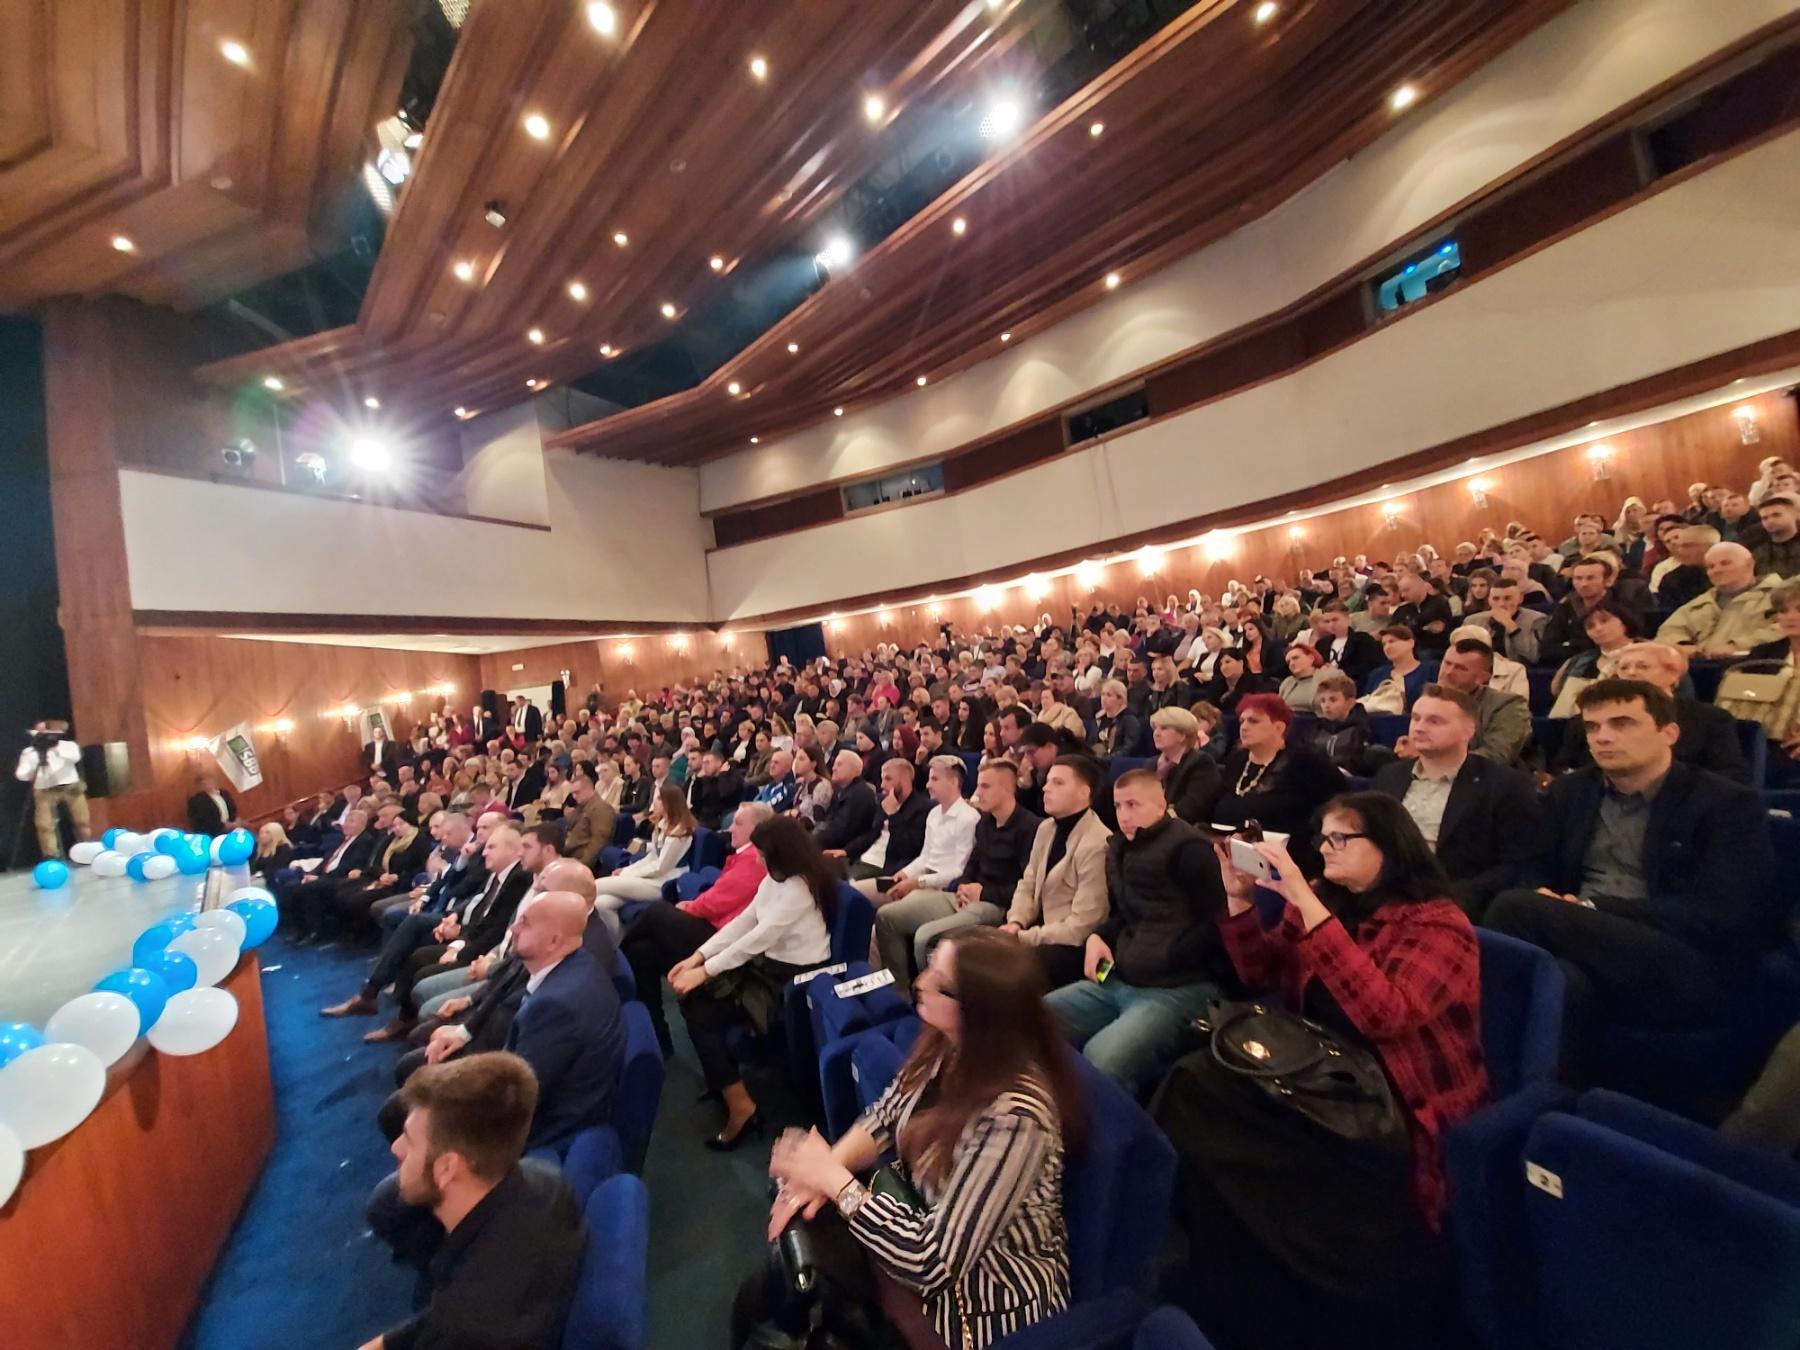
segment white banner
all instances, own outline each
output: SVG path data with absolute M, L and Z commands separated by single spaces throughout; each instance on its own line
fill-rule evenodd
M 240 722 L 209 741 L 209 748 L 234 789 L 242 791 L 258 786 L 262 781 L 259 761 L 251 739 L 252 731 L 249 722 Z

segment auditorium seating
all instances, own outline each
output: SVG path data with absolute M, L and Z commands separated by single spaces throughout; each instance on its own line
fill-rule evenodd
M 1164 1306 L 1153 1310 L 1139 1325 L 1131 1342 L 1132 1350 L 1213 1350 L 1212 1345 L 1187 1314 L 1174 1307 Z
M 626 1173 L 609 1178 L 595 1188 L 584 1206 L 588 1240 L 563 1336 L 563 1350 L 641 1350 L 649 1344 L 647 1296 L 649 1224 L 649 1197 L 642 1180 Z

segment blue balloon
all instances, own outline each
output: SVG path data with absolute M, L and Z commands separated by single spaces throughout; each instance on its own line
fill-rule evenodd
M 275 902 L 262 897 L 253 897 L 233 902 L 227 906 L 245 920 L 246 934 L 242 947 L 249 950 L 261 945 L 276 929 L 279 919 L 279 911 Z
M 153 853 L 140 853 L 132 856 L 127 860 L 126 869 L 126 874 L 134 880 L 142 882 L 148 880 L 145 870 L 146 866 L 151 859 L 157 855 Z
M 183 836 L 180 831 L 169 830 L 155 834 L 153 841 L 153 847 L 157 853 L 174 857 L 183 846 Z
M 49 890 L 57 889 L 66 885 L 70 875 L 68 867 L 64 862 L 54 859 L 44 859 L 33 868 L 33 880 L 39 888 Z
M 171 917 L 163 921 L 177 935 L 190 931 L 196 927 L 196 914 L 185 912 Z
M 187 954 L 164 949 L 155 952 L 148 961 L 139 962 L 145 969 L 160 977 L 172 992 L 181 992 L 196 985 L 198 972 L 195 962 Z
M 95 991 L 118 993 L 130 998 L 137 1008 L 140 1016 L 140 1035 L 149 1030 L 159 1018 L 172 992 L 164 979 L 150 970 L 135 966 L 114 972 L 104 977 L 94 986 Z
M 132 950 L 132 965 L 138 967 L 154 970 L 152 959 L 161 952 L 178 936 L 180 931 L 169 923 L 158 923 L 146 928 L 134 942 Z
M 211 862 L 209 849 L 185 847 L 182 851 L 175 855 L 179 873 L 188 876 L 202 875 L 209 869 Z
M 0 1023 L 0 1067 L 20 1054 L 43 1044 L 43 1034 L 29 1024 L 21 1022 Z
M 247 862 L 253 853 L 255 846 L 255 837 L 246 829 L 238 828 L 227 834 L 219 850 L 219 860 L 223 865 L 234 866 Z
M 123 828 L 115 827 L 105 831 L 102 836 L 102 842 L 105 849 L 110 850 L 114 849 L 118 838 L 126 832 Z

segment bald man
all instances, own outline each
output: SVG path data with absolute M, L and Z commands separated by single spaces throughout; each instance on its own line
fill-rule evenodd
M 1619 678 L 1645 681 L 1661 689 L 1674 700 L 1679 736 L 1673 751 L 1675 760 L 1717 773 L 1736 782 L 1750 785 L 1750 773 L 1732 716 L 1723 709 L 1681 695 L 1679 689 L 1688 669 L 1688 657 L 1682 649 L 1657 642 L 1632 643 L 1616 652 L 1614 673 Z M 1591 766 L 1593 759 L 1587 745 L 1585 723 L 1579 716 L 1565 720 L 1561 745 L 1550 768 L 1558 774 Z
M 1692 656 L 1710 659 L 1729 659 L 1747 654 L 1751 648 L 1781 637 L 1774 615 L 1771 597 L 1783 580 L 1772 573 L 1759 578 L 1755 574 L 1755 560 L 1750 550 L 1737 543 L 1717 543 L 1707 550 L 1704 563 L 1712 587 L 1678 609 L 1659 628 L 1655 640 L 1684 649 Z

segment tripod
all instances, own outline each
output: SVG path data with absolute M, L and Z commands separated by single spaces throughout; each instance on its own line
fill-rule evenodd
M 25 784 L 26 790 L 22 798 L 20 812 L 14 828 L 7 871 L 16 870 L 19 866 L 19 853 L 22 843 L 25 825 L 33 810 L 37 788 L 37 777 L 46 764 L 45 750 L 37 748 L 38 764 Z

